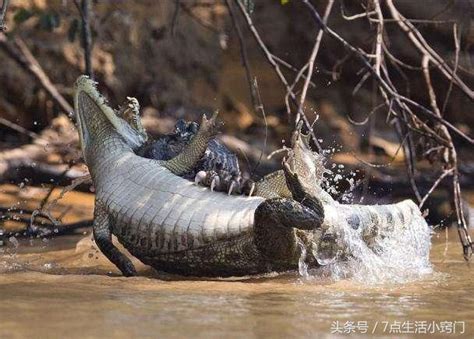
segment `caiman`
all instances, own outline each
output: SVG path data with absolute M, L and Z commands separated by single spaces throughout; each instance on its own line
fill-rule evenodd
M 201 184 L 210 187 L 212 190 L 229 192 L 227 194 L 240 194 L 246 192 L 248 193 L 253 181 L 248 180 L 243 180 L 237 156 L 233 153 L 221 142 L 217 139 L 213 137 L 209 142 L 205 152 L 203 156 L 191 171 L 181 176 L 184 178 L 194 180 L 196 184 Z M 154 140 L 147 136 L 148 142 L 142 147 L 137 150 L 136 153 L 150 159 L 163 160 L 169 160 L 183 151 L 184 147 L 188 145 L 196 134 L 200 126 L 195 122 L 188 122 L 181 119 L 176 122 L 174 131 L 159 138 Z M 133 104 L 134 109 L 131 116 L 131 121 L 139 121 L 132 126 L 136 126 L 137 131 L 142 128 L 139 115 L 138 104 Z
M 136 271 L 130 260 L 112 243 L 112 233 L 136 258 L 158 270 L 184 275 L 207 276 L 238 276 L 276 271 L 297 270 L 302 250 L 314 254 L 305 260 L 310 267 L 324 264 L 326 258 L 347 255 L 334 229 L 344 223 L 356 230 L 369 244 L 379 237 L 389 236 L 390 230 L 410 223 L 412 218 L 421 218 L 420 212 L 414 203 L 408 200 L 392 205 L 378 206 L 340 205 L 320 188 L 318 181 L 322 175 L 321 167 L 299 133 L 294 134 L 292 154 L 284 164 L 283 170 L 271 174 L 255 186 L 255 196 L 239 196 L 216 192 L 180 177 L 190 171 L 202 157 L 209 142 L 217 132 L 219 126 L 215 114 L 208 120 L 204 115 L 199 130 L 180 154 L 169 160 L 145 159 L 134 152 L 143 145 L 146 138 L 143 131 L 112 109 L 96 88 L 96 84 L 84 75 L 76 81 L 74 101 L 82 151 L 96 190 L 93 233 L 96 244 L 108 259 L 126 276 L 136 275 Z

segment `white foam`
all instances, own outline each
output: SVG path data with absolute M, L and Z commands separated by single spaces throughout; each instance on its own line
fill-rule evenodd
M 308 271 L 300 270 L 301 277 L 318 278 L 325 277 L 333 280 L 350 279 L 366 284 L 403 283 L 420 279 L 428 274 L 432 273 L 432 268 L 429 258 L 431 243 L 431 230 L 422 216 L 415 204 L 410 201 L 406 201 L 395 205 L 389 205 L 381 208 L 395 208 L 404 214 L 405 223 L 395 223 L 395 228 L 388 230 L 381 230 L 368 242 L 361 229 L 354 229 L 346 220 L 356 207 L 333 202 L 332 206 L 325 205 L 325 211 L 329 212 L 325 219 L 323 227 L 330 228 L 332 234 L 336 234 L 339 246 L 344 253 L 341 257 L 323 261 L 317 257 L 317 252 L 313 254 L 324 266 Z M 374 226 L 369 224 L 368 219 L 361 220 L 366 228 Z M 382 211 L 380 206 L 373 206 L 373 210 Z M 300 264 L 300 269 L 305 267 Z

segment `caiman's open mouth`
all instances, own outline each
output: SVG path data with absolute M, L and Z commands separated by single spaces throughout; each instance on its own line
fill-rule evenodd
M 134 149 L 142 145 L 144 141 L 143 136 L 136 132 L 126 121 L 119 117 L 116 113 L 107 103 L 106 98 L 99 93 L 96 87 L 96 83 L 88 77 L 83 75 L 76 80 L 75 87 L 75 94 L 74 101 L 76 116 L 80 133 L 81 146 L 84 154 L 89 144 L 93 129 L 100 130 L 108 127 L 104 126 L 107 125 L 120 135 L 131 148 Z

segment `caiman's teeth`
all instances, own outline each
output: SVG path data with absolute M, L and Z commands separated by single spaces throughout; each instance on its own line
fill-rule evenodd
M 236 184 L 235 180 L 232 180 L 228 191 L 228 193 L 229 197 L 232 193 L 234 188 L 235 188 Z
M 215 187 L 220 185 L 220 180 L 218 176 L 215 176 L 212 180 L 210 188 L 211 188 L 211 192 L 212 190 L 213 192 Z
M 255 183 L 252 183 L 251 188 L 249 193 L 249 197 L 251 197 L 253 195 L 255 188 L 256 184 L 255 186 Z
M 206 175 L 207 175 L 205 171 L 200 171 L 196 174 L 194 182 L 196 184 L 194 185 L 198 185 L 202 182 L 203 182 L 206 177 Z

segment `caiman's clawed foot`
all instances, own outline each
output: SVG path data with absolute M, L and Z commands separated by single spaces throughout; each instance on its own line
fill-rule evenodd
M 298 253 L 296 242 L 295 229 L 310 231 L 319 228 L 322 224 L 324 220 L 324 210 L 320 200 L 307 193 L 297 174 L 292 171 L 288 163 L 284 162 L 284 168 L 287 184 L 293 196 L 293 199 L 283 198 L 278 198 L 268 199 L 259 205 L 255 213 L 255 241 L 258 248 L 269 260 L 280 261 L 297 260 L 299 254 Z
M 289 162 L 291 160 L 283 159 L 283 169 L 285 176 L 286 182 L 289 189 L 292 194 L 294 200 L 301 202 L 306 198 L 306 193 L 302 184 L 299 179 L 298 174 L 291 169 Z
M 233 194 L 239 194 L 243 191 L 240 176 L 236 174 L 232 174 L 224 170 L 219 169 L 215 170 L 211 170 L 207 171 L 202 170 L 197 173 L 195 177 L 195 184 L 200 184 L 204 186 L 210 187 L 211 190 L 226 192 L 230 195 Z
M 249 197 L 253 196 L 254 193 L 256 188 L 256 184 L 254 180 L 250 179 L 245 179 L 242 185 L 242 190 L 243 194 L 248 195 Z
M 198 133 L 204 136 L 207 136 L 209 139 L 214 136 L 217 135 L 220 129 L 223 125 L 223 122 L 219 121 L 217 121 L 218 111 L 216 110 L 210 119 L 207 119 L 206 115 L 204 114 L 202 118 L 202 119 Z
M 293 172 L 290 165 L 288 160 L 283 160 L 283 168 L 287 185 L 291 193 L 292 193 L 293 199 L 299 202 L 305 206 L 320 214 L 324 216 L 324 209 L 322 205 L 320 200 L 316 197 L 311 195 L 304 186 L 297 173 Z

